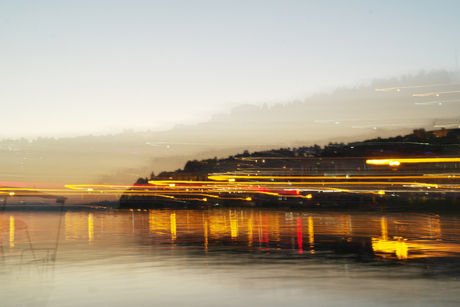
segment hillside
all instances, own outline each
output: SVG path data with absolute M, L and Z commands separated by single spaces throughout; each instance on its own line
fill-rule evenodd
M 134 178 L 146 176 L 145 169 L 154 169 L 158 172 L 180 168 L 188 160 L 230 156 L 247 149 L 252 152 L 267 150 L 278 147 L 289 148 L 317 145 L 323 146 L 331 142 L 350 142 L 371 138 L 408 134 L 414 129 L 424 128 L 430 130 L 440 127 L 458 127 L 460 122 L 458 107 L 460 101 L 459 72 L 437 71 L 421 72 L 416 75 L 397 78 L 374 80 L 370 85 L 353 88 L 338 88 L 331 93 L 320 93 L 302 100 L 271 106 L 242 105 L 231 110 L 229 114 L 216 115 L 208 121 L 197 125 L 179 125 L 168 131 L 146 131 L 142 132 L 126 131 L 120 134 L 100 136 L 86 136 L 60 139 L 40 138 L 30 141 L 23 139 L 5 139 L 0 141 L 0 156 L 2 160 L 0 176 L 0 181 L 9 182 L 109 183 L 131 183 Z M 156 119 L 153 113 L 152 122 Z

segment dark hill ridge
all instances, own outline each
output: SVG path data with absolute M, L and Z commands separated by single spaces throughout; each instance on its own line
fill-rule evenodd
M 159 174 L 158 179 L 180 178 L 188 180 L 199 179 L 204 181 L 209 173 L 219 173 L 234 172 L 240 169 L 251 168 L 255 167 L 254 162 L 258 159 L 264 161 L 264 169 L 279 170 L 288 163 L 292 165 L 288 169 L 301 167 L 294 161 L 306 158 L 351 158 L 355 157 L 368 158 L 413 157 L 430 157 L 460 155 L 460 128 L 428 131 L 421 129 L 414 130 L 412 134 L 387 138 L 380 138 L 366 140 L 362 142 L 340 143 L 331 143 L 322 147 L 317 145 L 294 148 L 284 148 L 261 151 L 250 152 L 246 150 L 244 153 L 222 159 L 214 158 L 200 160 L 189 160 L 185 165 L 183 170 L 179 169 L 173 172 L 163 172 Z M 149 178 L 140 178 L 137 183 L 147 183 Z
M 183 170 L 179 169 L 173 172 L 163 172 L 156 176 L 152 173 L 150 178 L 140 178 L 133 187 L 125 192 L 120 200 L 120 208 L 210 208 L 218 206 L 269 207 L 327 208 L 353 210 L 379 210 L 384 208 L 393 210 L 422 209 L 431 204 L 435 204 L 437 209 L 458 210 L 457 190 L 458 182 L 458 158 L 451 161 L 415 162 L 403 161 L 404 158 L 456 157 L 460 156 L 460 128 L 429 131 L 420 129 L 409 135 L 384 139 L 380 138 L 346 144 L 331 143 L 323 147 L 319 145 L 251 152 L 247 150 L 240 154 L 223 159 L 213 158 L 209 159 L 188 161 Z M 367 162 L 377 159 L 387 159 L 387 164 L 381 165 Z M 394 166 L 393 161 L 399 159 L 403 162 Z

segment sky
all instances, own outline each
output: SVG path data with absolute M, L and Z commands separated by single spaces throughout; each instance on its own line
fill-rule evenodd
M 2 123 L 0 138 L 33 138 L 39 136 L 55 137 L 120 133 L 125 129 L 144 130 L 166 130 L 177 124 L 197 123 L 209 120 L 212 114 L 226 112 L 237 105 L 249 103 L 259 105 L 302 100 L 315 93 L 332 91 L 335 87 L 367 85 L 375 78 L 385 78 L 432 69 L 456 70 L 455 48 L 460 49 L 460 1 L 269 1 L 190 1 L 146 1 L 142 0 L 120 1 L 40 1 L 0 0 L 0 98 L 2 110 Z

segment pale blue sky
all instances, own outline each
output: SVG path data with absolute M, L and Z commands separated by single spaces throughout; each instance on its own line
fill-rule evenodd
M 166 129 L 177 123 L 191 123 L 208 120 L 211 115 L 244 103 L 255 104 L 285 102 L 305 98 L 315 92 L 328 91 L 338 86 L 368 84 L 373 78 L 390 77 L 408 73 L 416 73 L 421 69 L 455 69 L 454 48 L 460 49 L 460 1 L 170 1 L 10 1 L 0 0 L 0 96 L 2 108 L 2 125 L 0 137 L 69 136 L 87 134 L 119 133 L 124 129 L 146 130 Z

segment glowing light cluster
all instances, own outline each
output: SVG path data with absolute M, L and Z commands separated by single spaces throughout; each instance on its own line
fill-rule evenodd
M 380 159 L 366 160 L 366 164 L 380 165 L 384 165 L 397 166 L 403 163 L 443 163 L 460 162 L 460 158 L 399 158 L 397 159 Z

